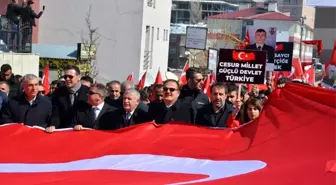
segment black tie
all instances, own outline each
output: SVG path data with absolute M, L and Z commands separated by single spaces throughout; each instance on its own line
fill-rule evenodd
M 262 50 L 261 46 L 258 46 L 258 50 Z

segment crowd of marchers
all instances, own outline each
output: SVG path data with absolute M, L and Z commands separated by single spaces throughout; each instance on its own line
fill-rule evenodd
M 147 87 L 139 91 L 130 81 L 112 81 L 106 84 L 95 82 L 89 76 L 82 76 L 77 66 L 67 66 L 64 70 L 63 80 L 50 83 L 50 93 L 46 94 L 38 77 L 32 74 L 27 74 L 23 76 L 13 75 L 11 65 L 5 64 L 1 67 L 0 95 L 1 105 L 1 124 L 20 123 L 30 126 L 37 126 L 45 128 L 46 132 L 51 133 L 60 128 L 72 128 L 76 130 L 83 130 L 83 128 L 90 128 L 100 130 L 114 130 L 134 125 L 153 121 L 157 124 L 164 124 L 174 121 L 189 123 L 209 127 L 234 128 L 258 118 L 264 103 L 272 88 L 272 84 L 268 83 L 268 90 L 259 91 L 255 85 L 249 93 L 245 86 L 238 86 L 232 83 L 212 83 L 210 97 L 200 91 L 205 81 L 202 74 L 198 68 L 189 68 L 186 73 L 187 84 L 181 87 L 178 81 L 169 79 L 158 85 Z M 280 78 L 278 85 L 284 84 L 287 80 Z

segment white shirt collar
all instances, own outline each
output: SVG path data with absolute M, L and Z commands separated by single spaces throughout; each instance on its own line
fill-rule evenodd
M 102 102 L 102 103 L 96 106 L 92 106 L 95 107 L 99 108 L 98 109 L 98 110 L 102 110 L 103 106 L 104 106 L 104 102 Z
M 260 45 L 261 48 L 263 48 L 263 45 L 265 44 L 256 44 L 257 49 Z
M 25 97 L 27 101 L 28 101 L 30 105 L 32 105 L 34 101 L 35 101 L 37 96 L 36 96 L 31 100 L 30 101 Z
M 133 111 L 129 112 L 131 116 L 133 115 L 134 111 L 133 109 Z M 127 111 L 126 114 L 128 113 Z

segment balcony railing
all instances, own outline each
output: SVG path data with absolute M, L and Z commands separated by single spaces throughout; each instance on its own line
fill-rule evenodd
M 30 25 L 20 23 L 19 25 L 13 23 L 3 16 L 1 16 L 0 19 L 0 51 L 5 52 L 29 53 L 31 53 L 32 49 L 32 29 Z

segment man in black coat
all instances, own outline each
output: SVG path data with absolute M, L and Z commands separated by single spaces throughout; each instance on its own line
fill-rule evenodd
M 36 14 L 31 5 L 35 3 L 31 0 L 28 0 L 27 2 L 27 6 L 22 9 L 22 24 L 26 25 L 23 29 L 23 38 L 22 45 L 24 46 L 32 39 L 30 38 L 32 35 L 32 27 L 36 27 L 36 23 L 35 21 L 36 17 L 38 20 L 42 15 L 45 9 L 45 6 L 42 7 L 42 11 L 41 11 L 37 14 Z
M 165 124 L 170 122 L 171 121 L 179 121 L 183 122 L 190 123 L 193 118 L 192 117 L 192 111 L 189 107 L 188 104 L 182 104 L 181 100 L 178 99 L 178 98 L 180 94 L 180 90 L 179 83 L 175 80 L 169 79 L 164 82 L 163 87 L 163 100 L 164 101 L 151 104 L 150 103 L 149 113 L 152 119 L 153 120 L 158 124 Z
M 235 110 L 232 103 L 228 101 L 226 101 L 228 92 L 228 90 L 226 86 L 220 83 L 216 83 L 211 86 L 211 96 L 212 102 L 206 105 L 200 109 L 198 111 L 196 120 L 196 124 L 211 127 L 225 127 L 223 128 L 229 127 L 227 121 L 229 117 Z
M 13 97 L 20 95 L 22 93 L 21 86 L 20 82 L 16 81 L 14 74 L 12 72 L 12 67 L 8 64 L 3 64 L 1 67 L 0 77 L 0 81 L 6 81 L 9 86 L 9 92 L 8 97 L 12 98 Z
M 88 97 L 88 103 L 86 106 L 76 107 L 75 114 L 73 120 L 73 126 L 75 130 L 82 130 L 83 128 L 87 128 L 100 129 L 101 124 L 102 125 L 107 125 L 112 123 L 113 121 L 108 115 L 113 112 L 116 108 L 111 106 L 108 104 L 104 102 L 104 100 L 107 95 L 107 91 L 104 85 L 102 84 L 97 83 L 92 86 L 91 86 Z
M 51 122 L 46 131 L 50 133 L 52 132 L 57 128 L 68 128 L 72 126 L 72 119 L 74 115 L 74 110 L 76 107 L 87 106 L 89 87 L 85 86 L 80 83 L 80 69 L 76 66 L 67 66 L 64 72 L 65 86 L 62 86 L 55 90 L 51 98 L 53 106 L 53 110 Z
M 194 123 L 196 118 L 197 110 L 201 108 L 205 105 L 209 103 L 209 99 L 208 96 L 201 91 L 202 87 L 204 83 L 203 75 L 201 73 L 199 69 L 195 68 L 189 68 L 186 72 L 187 85 L 183 86 L 181 90 L 181 95 L 180 93 L 179 99 L 182 103 L 183 105 L 187 105 L 191 110 L 192 116 L 191 123 Z
M 110 117 L 111 122 L 101 126 L 100 129 L 105 130 L 113 130 L 123 128 L 130 126 L 147 122 L 152 121 L 150 117 L 147 112 L 139 108 L 140 98 L 140 94 L 137 90 L 133 89 L 127 89 L 123 94 L 123 108 L 121 108 L 111 113 L 109 113 L 108 117 Z
M 24 76 L 23 85 L 24 92 L 20 95 L 11 99 L 2 109 L 3 116 L 2 114 L 3 123 L 23 123 L 30 126 L 38 126 L 46 128 L 50 121 L 52 110 L 52 105 L 49 99 L 38 94 L 39 81 L 38 77 L 32 74 L 28 74 Z
M 122 108 L 122 102 L 121 87 L 121 83 L 119 81 L 115 81 L 115 80 L 106 84 L 106 87 L 109 94 L 107 98 L 106 96 L 105 102 L 110 105 L 117 108 Z M 133 88 L 132 86 L 131 88 Z
M 19 26 L 20 22 L 20 17 L 22 13 L 23 7 L 18 4 L 17 4 L 16 0 L 12 0 L 12 2 L 8 4 L 6 12 L 6 16 L 9 21 L 10 29 L 11 29 L 10 43 L 6 43 L 10 45 L 10 47 L 13 47 L 15 38 L 15 35 L 19 34 L 17 39 L 21 40 L 21 34 Z

